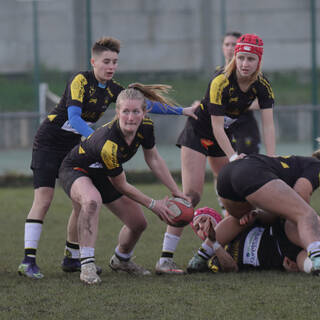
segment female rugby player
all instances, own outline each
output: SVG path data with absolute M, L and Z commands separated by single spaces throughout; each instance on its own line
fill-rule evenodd
M 186 125 L 179 138 L 177 143 L 181 148 L 181 163 L 183 192 L 191 198 L 194 208 L 199 203 L 203 188 L 207 157 L 215 177 L 222 167 L 229 162 L 243 156 L 237 154 L 232 145 L 230 128 L 244 112 L 248 110 L 254 100 L 257 99 L 261 111 L 264 141 L 267 154 L 272 157 L 275 152 L 275 134 L 273 118 L 273 112 L 274 96 L 270 84 L 261 72 L 261 62 L 263 51 L 263 41 L 257 35 L 245 34 L 238 39 L 232 60 L 220 73 L 216 74 L 209 84 L 205 97 L 196 111 L 197 119 L 188 119 Z M 156 273 L 181 274 L 181 270 L 176 267 L 173 257 L 183 229 L 169 226 L 164 236 L 162 254 L 156 265 Z
M 53 199 L 55 184 L 59 168 L 64 157 L 80 140 L 81 136 L 87 137 L 94 131 L 89 125 L 96 122 L 103 114 L 111 103 L 116 101 L 118 94 L 125 89 L 112 78 L 118 66 L 118 55 L 120 51 L 120 42 L 113 38 L 103 37 L 93 45 L 91 61 L 93 71 L 80 72 L 74 75 L 67 84 L 63 95 L 59 103 L 50 113 L 37 131 L 34 141 L 31 168 L 33 170 L 34 198 L 32 206 L 25 223 L 25 234 L 24 238 L 25 256 L 18 269 L 19 274 L 35 279 L 41 279 L 43 275 L 36 263 L 36 253 L 42 230 L 43 221 Z M 171 107 L 169 100 L 162 99 L 158 103 L 147 100 L 148 112 L 158 113 L 194 115 L 194 108 Z M 66 243 L 66 256 L 62 264 L 62 270 L 71 272 L 80 270 L 79 253 L 79 243 Z M 77 228 L 72 219 L 68 222 L 68 233 L 73 235 L 76 239 Z
M 146 275 L 151 273 L 130 260 L 135 246 L 147 224 L 139 203 L 150 209 L 166 222 L 170 222 L 170 211 L 166 206 L 167 198 L 155 201 L 128 183 L 123 169 L 122 164 L 134 156 L 141 144 L 143 149 L 146 162 L 154 173 L 171 192 L 173 196 L 186 198 L 178 188 L 171 175 L 165 163 L 159 154 L 155 146 L 153 127 L 153 123 L 150 118 L 145 118 L 146 110 L 145 98 L 139 86 L 134 86 L 119 93 L 116 103 L 116 118 L 98 129 L 86 139 L 72 149 L 63 161 L 59 173 L 60 181 L 64 189 L 72 200 L 74 219 L 77 223 L 80 248 L 81 268 L 80 279 L 86 283 L 91 284 L 99 283 L 101 280 L 96 271 L 94 255 L 94 249 L 97 236 L 99 214 L 102 203 L 106 205 L 124 224 L 119 235 L 119 243 L 109 265 L 114 270 L 119 270 L 134 274 Z
M 232 141 L 238 154 L 245 153 L 243 154 L 259 153 L 260 143 L 260 134 L 257 122 L 251 109 L 253 108 L 256 109 L 260 107 L 257 104 L 257 100 L 255 100 L 248 110 L 239 116 L 237 120 L 230 128 L 232 136 Z M 238 38 L 242 35 L 238 32 L 227 32 L 223 38 L 222 49 L 225 60 L 225 65 L 228 65 L 232 59 L 234 55 L 234 49 L 236 45 Z
M 257 208 L 285 219 L 296 225 L 297 231 L 296 244 L 307 251 L 312 263 L 312 270 L 315 274 L 320 272 L 320 225 L 317 213 L 309 204 L 312 192 L 319 187 L 320 163 L 320 149 L 314 153 L 312 157 L 293 156 L 287 157 L 270 157 L 263 155 L 249 155 L 243 158 L 228 164 L 221 170 L 218 177 L 217 186 L 218 193 L 225 207 L 230 215 L 238 219 L 240 219 L 247 215 L 253 209 Z
M 291 272 L 303 271 L 309 273 L 311 270 L 312 261 L 307 257 L 307 252 L 301 248 L 297 235 L 297 228 L 291 221 L 282 219 L 278 217 L 271 217 L 265 213 L 257 213 L 257 211 L 251 211 L 245 218 L 245 222 L 230 216 L 227 217 L 217 225 L 208 222 L 208 217 L 204 216 L 193 221 L 193 227 L 198 236 L 202 239 L 203 233 L 211 235 L 212 240 L 208 237 L 204 242 L 209 249 L 206 254 L 199 257 L 206 263 L 206 268 L 198 269 L 188 269 L 189 273 L 213 271 L 214 273 L 223 271 L 224 272 L 250 270 L 285 270 Z M 230 262 L 231 257 L 234 263 Z

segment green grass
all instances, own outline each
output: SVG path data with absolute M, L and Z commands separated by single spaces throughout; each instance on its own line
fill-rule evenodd
M 180 104 L 186 106 L 190 105 L 195 99 L 200 99 L 205 95 L 210 78 L 210 76 L 199 73 L 182 72 L 168 73 L 160 73 L 150 72 L 148 73 L 134 73 L 126 74 L 120 73 L 116 74 L 115 79 L 125 86 L 133 82 L 141 82 L 146 84 L 157 83 L 163 83 L 172 85 L 174 90 L 171 95 Z M 9 76 L 0 75 L 0 94 L 1 98 L 0 105 L 0 112 L 21 111 L 33 111 L 37 112 L 36 107 L 35 92 L 32 74 Z M 288 71 L 290 72 L 274 73 L 267 74 L 273 88 L 277 105 L 288 105 L 311 104 L 311 77 L 308 72 L 296 71 Z M 63 73 L 56 71 L 45 70 L 41 72 L 41 81 L 49 84 L 50 90 L 61 96 L 70 73 Z
M 320 318 L 319 299 L 320 279 L 303 274 L 287 274 L 279 272 L 251 272 L 236 274 L 200 274 L 181 276 L 165 276 L 137 277 L 111 272 L 107 265 L 107 258 L 110 258 L 117 243 L 117 235 L 121 226 L 120 221 L 104 208 L 100 217 L 99 234 L 96 249 L 97 264 L 103 267 L 102 284 L 96 287 L 88 287 L 79 282 L 79 274 L 65 274 L 60 269 L 60 264 L 63 254 L 67 219 L 71 208 L 70 202 L 61 189 L 57 188 L 55 199 L 46 219 L 38 252 L 38 263 L 46 277 L 42 280 L 34 281 L 19 277 L 16 270 L 23 257 L 23 243 L 24 221 L 32 203 L 33 190 L 29 187 L 22 188 L 0 188 L 1 218 L 0 236 L 1 240 L 0 285 L 0 319 L 170 319 L 225 319 L 229 320 L 250 319 L 296 319 L 307 320 Z M 165 224 L 149 211 L 145 212 L 149 224 L 135 250 L 136 261 L 152 271 L 160 254 Z M 184 233 L 175 256 L 178 264 L 185 268 L 189 260 L 200 244 L 199 240 L 188 227 Z M 138 185 L 138 187 L 152 197 L 161 198 L 166 194 L 166 189 L 158 185 Z M 211 184 L 206 184 L 201 204 L 217 208 L 216 198 Z M 312 198 L 312 205 L 320 212 L 320 193 L 318 191 Z

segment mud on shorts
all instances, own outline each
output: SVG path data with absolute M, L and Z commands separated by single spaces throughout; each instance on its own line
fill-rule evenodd
M 110 181 L 108 176 L 100 169 L 90 169 L 89 171 L 79 168 L 64 167 L 60 169 L 59 177 L 59 181 L 64 190 L 71 199 L 70 194 L 72 185 L 74 181 L 81 177 L 85 176 L 90 178 L 97 189 L 100 193 L 102 198 L 102 202 L 105 204 L 109 203 L 121 197 L 123 195 L 117 191 Z

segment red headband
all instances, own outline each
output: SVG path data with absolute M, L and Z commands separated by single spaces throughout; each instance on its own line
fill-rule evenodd
M 254 34 L 243 34 L 237 41 L 234 52 L 235 56 L 238 52 L 245 52 L 255 54 L 259 57 L 259 61 L 260 63 L 262 57 L 263 51 L 263 43 L 262 39 L 258 36 Z
M 195 209 L 193 220 L 190 224 L 195 233 L 197 234 L 197 232 L 194 227 L 193 222 L 194 221 L 200 216 L 203 215 L 208 216 L 212 219 L 214 220 L 215 224 L 218 224 L 222 219 L 221 215 L 215 210 L 211 208 L 207 207 L 203 207 L 196 210 Z M 202 240 L 204 240 L 203 238 Z

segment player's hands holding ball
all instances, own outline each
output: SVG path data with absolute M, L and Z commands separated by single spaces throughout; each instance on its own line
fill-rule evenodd
M 166 223 L 168 224 L 172 224 L 173 222 L 173 218 L 174 218 L 172 213 L 168 207 L 168 205 L 167 207 L 169 197 L 167 195 L 164 199 L 156 200 L 152 199 L 149 206 L 147 207 L 151 210 L 162 220 Z

